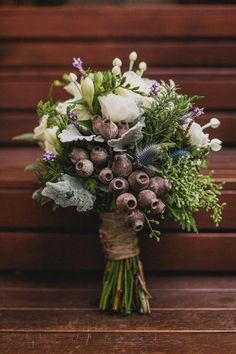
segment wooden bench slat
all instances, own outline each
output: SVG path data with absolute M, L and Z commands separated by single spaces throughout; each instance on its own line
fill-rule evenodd
M 150 67 L 161 66 L 224 66 L 232 67 L 235 66 L 236 50 L 236 42 L 234 41 L 179 41 L 156 41 L 151 42 L 146 40 L 140 43 L 140 41 L 130 41 L 129 43 L 119 42 L 102 42 L 98 44 L 97 41 L 90 42 L 72 41 L 59 43 L 56 41 L 50 41 L 46 40 L 38 42 L 33 41 L 29 42 L 4 42 L 0 44 L 1 62 L 1 67 L 18 67 L 22 66 L 27 68 L 60 67 L 67 70 L 74 56 L 78 56 L 82 57 L 86 67 L 97 67 L 105 69 L 111 66 L 111 61 L 118 55 L 127 66 L 128 60 L 128 56 L 131 50 L 137 51 L 139 60 L 143 60 L 147 62 Z
M 68 226 L 68 232 L 62 233 L 61 231 L 52 233 L 42 231 L 28 232 L 0 232 L 0 269 L 5 270 L 19 269 L 28 270 L 40 270 L 44 269 L 51 270 L 103 270 L 104 264 L 104 259 L 101 245 L 99 239 L 98 232 L 88 233 L 84 232 L 78 225 L 77 230 L 72 232 Z M 189 233 L 169 232 L 164 230 L 161 238 L 161 242 L 157 244 L 155 240 L 150 240 L 146 234 L 139 234 L 141 250 L 141 257 L 144 264 L 145 270 L 176 271 L 233 271 L 236 266 L 236 251 L 234 246 L 236 241 L 236 237 L 235 233 L 203 233 L 195 234 Z M 90 218 L 90 224 L 94 219 Z
M 117 7 L 115 12 L 113 7 L 105 6 L 101 8 L 95 6 L 87 9 L 81 5 L 74 7 L 68 7 L 52 8 L 48 8 L 46 13 L 41 9 L 37 9 L 32 8 L 26 9 L 22 8 L 18 9 L 2 9 L 0 13 L 1 21 L 1 37 L 6 38 L 56 38 L 60 39 L 75 38 L 82 38 L 86 39 L 93 38 L 166 38 L 170 37 L 177 38 L 186 38 L 202 37 L 213 38 L 236 37 L 236 6 L 230 6 L 226 7 L 194 6 L 187 7 L 181 6 L 175 6 L 171 7 L 159 6 L 141 7 L 135 6 Z M 8 25 L 13 23 L 14 26 Z M 44 24 L 42 27 L 42 20 Z

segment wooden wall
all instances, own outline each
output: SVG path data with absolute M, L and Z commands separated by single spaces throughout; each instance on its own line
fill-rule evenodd
M 1 63 L 0 78 L 0 89 L 1 93 L 0 108 L 1 119 L 0 136 L 0 269 L 99 269 L 103 266 L 102 255 L 96 231 L 99 219 L 94 215 L 90 217 L 78 215 L 73 210 L 59 210 L 54 213 L 47 207 L 42 208 L 31 199 L 31 194 L 36 185 L 33 177 L 24 173 L 22 168 L 40 155 L 36 146 L 20 144 L 11 140 L 12 136 L 31 130 L 36 124 L 35 105 L 41 99 L 46 99 L 50 82 L 71 70 L 72 56 L 82 56 L 86 67 L 90 66 L 96 69 L 104 69 L 111 66 L 112 59 L 117 56 L 121 57 L 126 66 L 128 62 L 128 53 L 132 50 L 137 50 L 140 59 L 148 62 L 149 69 L 147 75 L 159 80 L 173 78 L 181 87 L 184 93 L 206 95 L 203 105 L 208 109 L 203 121 L 207 121 L 209 117 L 216 116 L 222 120 L 222 125 L 218 130 L 210 132 L 224 141 L 224 150 L 219 153 L 212 153 L 210 168 L 215 170 L 216 180 L 226 182 L 222 198 L 227 203 L 222 224 L 216 230 L 206 214 L 200 213 L 198 217 L 200 231 L 198 235 L 182 233 L 174 223 L 166 222 L 162 225 L 163 235 L 161 243 L 157 245 L 145 235 L 140 235 L 144 263 L 148 270 L 236 270 L 236 206 L 236 147 L 236 6 L 151 6 L 87 7 L 79 6 L 50 8 L 12 7 L 0 9 L 0 59 Z M 58 93 L 58 98 L 64 97 L 62 93 Z

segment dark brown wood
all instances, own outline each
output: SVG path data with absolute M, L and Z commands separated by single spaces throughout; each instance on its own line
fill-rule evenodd
M 236 6 L 192 6 L 188 7 L 184 6 L 134 6 L 117 7 L 114 12 L 114 7 L 110 6 L 92 6 L 88 8 L 83 6 L 69 7 L 47 8 L 46 13 L 43 9 L 27 8 L 13 9 L 9 7 L 8 9 L 1 9 L 1 36 L 4 38 L 50 38 L 65 39 L 69 38 L 80 39 L 101 38 L 141 38 L 145 39 L 152 38 L 197 38 L 201 37 L 208 38 L 225 38 L 223 37 L 236 38 L 235 20 Z M 14 26 L 9 26 L 9 23 L 14 23 Z M 46 26 L 41 26 L 43 21 Z M 63 23 L 63 26 L 58 25 Z
M 235 110 L 236 104 L 234 93 L 236 90 L 236 71 L 227 70 L 221 74 L 220 70 L 212 71 L 210 76 L 208 71 L 204 71 L 193 70 L 188 72 L 185 70 L 175 69 L 177 70 L 160 70 L 149 71 L 149 76 L 154 79 L 161 80 L 159 79 L 167 80 L 171 78 L 181 87 L 181 92 L 191 95 L 203 95 L 207 98 L 200 104 L 209 108 L 210 109 L 219 110 Z M 51 75 L 51 77 L 45 73 L 41 73 L 40 77 L 34 75 L 26 76 L 24 75 L 12 78 L 6 75 L 6 81 L 0 82 L 0 89 L 2 98 L 0 102 L 0 108 L 6 110 L 33 110 L 40 99 L 44 100 L 47 99 L 50 83 L 57 77 L 61 77 L 61 73 L 57 76 Z M 55 96 L 59 99 L 65 99 L 67 96 L 61 90 L 57 90 L 57 95 Z M 22 85 L 24 85 L 24 89 L 22 89 Z
M 70 270 L 102 270 L 104 267 L 104 260 L 102 250 L 97 232 L 89 233 L 84 233 L 80 227 L 76 232 L 65 233 L 31 232 L 0 232 L 0 269 L 22 269 L 26 270 L 35 269 L 61 270 L 65 269 Z M 181 271 L 185 270 L 198 271 L 234 271 L 236 267 L 235 233 L 212 233 L 186 234 L 177 232 L 173 233 L 164 230 L 159 244 L 154 240 L 150 240 L 146 234 L 139 235 L 141 250 L 141 256 L 146 270 L 159 270 L 166 271 L 173 270 Z M 85 228 L 86 224 L 82 226 Z
M 26 332 L 18 333 L 1 333 L 0 336 L 2 354 L 18 354 L 21 349 L 23 354 L 40 354 L 43 352 L 53 354 L 82 354 L 89 353 L 93 354 L 102 353 L 106 354 L 115 353 L 133 353 L 131 352 L 154 354 L 158 353 L 173 354 L 177 353 L 186 354 L 214 354 L 219 352 L 222 354 L 235 354 L 236 346 L 235 337 L 235 333 L 211 333 L 210 336 L 208 332 L 193 333 L 189 332 L 185 333 L 179 333 L 167 332 L 169 333 L 151 332 L 145 333 L 141 332 L 111 333 L 73 333 L 69 332 L 55 333 L 30 333 Z
M 234 67 L 236 54 L 236 42 L 224 40 L 212 41 L 201 40 L 193 41 L 191 38 L 186 41 L 162 40 L 151 41 L 146 39 L 141 40 L 131 40 L 127 43 L 119 41 L 114 42 L 109 40 L 99 43 L 97 41 L 85 42 L 78 41 L 73 39 L 67 42 L 59 42 L 56 38 L 54 41 L 45 39 L 46 40 L 37 42 L 33 41 L 20 43 L 17 41 L 3 42 L 0 44 L 1 62 L 2 67 L 16 69 L 19 67 L 41 69 L 46 67 L 57 68 L 68 71 L 73 57 L 77 55 L 82 56 L 85 66 L 106 69 L 111 66 L 112 61 L 118 54 L 127 67 L 130 50 L 137 51 L 139 60 L 145 60 L 149 67 L 157 67 L 161 66 L 166 67 L 182 67 L 221 66 Z

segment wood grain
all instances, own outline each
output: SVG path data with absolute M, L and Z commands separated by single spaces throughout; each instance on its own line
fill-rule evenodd
M 45 269 L 52 270 L 103 270 L 104 266 L 104 260 L 102 250 L 97 232 L 89 233 L 78 228 L 77 232 L 68 232 L 64 233 L 58 232 L 51 233 L 43 231 L 27 232 L 0 232 L 0 267 L 2 270 L 7 269 L 41 270 Z M 235 233 L 211 233 L 201 232 L 197 235 L 180 233 L 179 230 L 171 233 L 162 229 L 163 234 L 161 238 L 161 242 L 157 244 L 155 240 L 150 240 L 145 233 L 139 235 L 141 250 L 141 257 L 146 270 L 177 271 L 182 271 L 186 270 L 193 271 L 235 271 L 236 265 Z

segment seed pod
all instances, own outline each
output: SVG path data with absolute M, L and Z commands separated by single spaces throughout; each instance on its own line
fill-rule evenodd
M 128 186 L 128 181 L 122 177 L 115 177 L 110 183 L 109 187 L 109 191 L 114 194 L 118 194 L 125 193 L 128 191 L 129 185 Z
M 143 229 L 145 220 L 144 215 L 141 211 L 137 210 L 134 210 L 128 215 L 127 220 L 130 225 L 131 225 L 134 230 L 138 232 L 139 231 Z
M 130 193 L 125 193 L 120 195 L 119 195 L 117 199 L 116 200 L 116 205 L 118 210 L 125 212 L 129 212 L 136 209 L 137 205 L 137 201 L 134 195 Z
M 166 207 L 164 203 L 158 198 L 157 201 L 158 199 L 158 204 L 154 206 L 151 210 L 153 214 L 163 214 L 165 210 Z
M 120 121 L 119 123 L 118 121 L 118 137 L 121 137 L 123 134 L 129 130 L 129 125 L 128 123 L 124 121 Z
M 114 157 L 114 159 L 112 165 L 112 170 L 114 174 L 114 175 L 118 176 L 127 177 L 132 171 L 132 164 L 130 160 L 128 158 L 126 154 L 116 154 Z
M 93 162 L 96 167 L 102 167 L 106 165 L 107 161 L 109 156 L 107 151 L 103 148 L 99 146 L 95 146 L 91 151 L 90 154 L 90 158 L 92 162 Z
M 99 125 L 99 130 L 100 134 L 103 138 L 108 140 L 116 138 L 116 137 L 118 133 L 118 128 L 116 124 L 110 120 L 108 119 L 103 119 L 100 126 Z
M 112 180 L 113 178 L 113 174 L 111 169 L 107 167 L 105 168 L 103 168 L 100 172 L 98 177 L 101 183 L 105 184 L 109 184 Z
M 87 177 L 91 176 L 94 170 L 94 168 L 93 164 L 90 160 L 86 159 L 81 159 L 83 160 L 78 161 L 76 165 L 76 173 L 81 177 Z
M 85 149 L 79 148 L 73 148 L 72 152 L 69 155 L 69 157 L 73 164 L 75 164 L 82 159 L 88 159 L 89 156 Z
M 140 191 L 148 187 L 150 180 L 147 174 L 141 171 L 133 171 L 128 178 L 128 181 L 131 188 L 132 189 L 135 191 Z
M 94 115 L 96 116 L 91 117 L 92 125 L 93 130 L 95 134 L 100 135 L 100 130 L 101 124 L 103 120 L 104 119 L 100 116 L 98 115 Z
M 139 193 L 137 198 L 138 200 L 138 204 L 142 207 L 149 209 L 153 208 L 158 202 L 157 198 L 154 192 L 146 189 L 140 192 Z
M 162 196 L 162 195 L 171 190 L 172 186 L 171 187 L 171 182 L 167 180 L 162 178 L 163 177 L 154 177 L 150 179 L 149 189 L 153 191 L 156 195 L 158 197 Z

